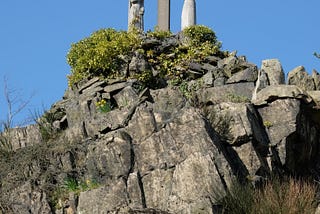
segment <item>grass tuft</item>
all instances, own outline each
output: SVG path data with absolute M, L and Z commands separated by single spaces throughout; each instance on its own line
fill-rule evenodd
M 275 178 L 267 182 L 259 188 L 255 188 L 249 184 L 242 185 L 237 182 L 235 182 L 230 190 L 225 197 L 218 202 L 225 208 L 223 213 L 234 214 L 280 214 L 314 214 L 317 206 L 316 196 L 317 188 L 315 184 L 308 181 L 291 178 L 284 180 L 285 181 Z

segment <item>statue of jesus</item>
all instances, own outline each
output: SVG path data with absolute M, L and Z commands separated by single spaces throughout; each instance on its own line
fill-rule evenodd
M 128 29 L 134 27 L 142 31 L 144 30 L 144 23 L 143 19 L 144 13 L 144 0 L 129 0 L 129 4 L 128 19 Z

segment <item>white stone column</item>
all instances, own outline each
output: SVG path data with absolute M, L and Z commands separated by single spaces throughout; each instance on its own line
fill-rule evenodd
M 143 31 L 144 29 L 144 0 L 129 0 L 128 11 L 128 30 L 133 27 L 135 27 Z
M 196 4 L 195 0 L 184 0 L 184 3 L 182 11 L 181 20 L 181 30 L 183 30 L 185 28 L 196 24 Z

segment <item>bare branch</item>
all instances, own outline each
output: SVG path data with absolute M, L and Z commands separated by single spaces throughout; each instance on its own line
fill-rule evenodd
M 12 128 L 13 124 L 14 117 L 19 114 L 22 110 L 26 108 L 26 107 L 30 102 L 34 94 L 31 94 L 29 98 L 25 100 L 21 99 L 22 96 L 20 95 L 18 90 L 10 88 L 8 84 L 8 79 L 5 75 L 4 80 L 4 94 L 5 100 L 7 107 L 7 113 L 5 121 L 2 122 L 2 128 L 5 130 Z

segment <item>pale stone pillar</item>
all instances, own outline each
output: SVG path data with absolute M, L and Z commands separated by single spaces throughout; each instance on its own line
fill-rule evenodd
M 195 0 L 184 0 L 184 3 L 182 11 L 181 20 L 181 30 L 183 30 L 185 28 L 196 24 L 196 4 Z
M 163 30 L 166 31 L 170 30 L 170 0 L 158 0 L 158 25 L 159 30 Z
M 129 0 L 128 11 L 128 31 L 131 27 L 135 27 L 143 31 L 144 29 L 144 0 Z

